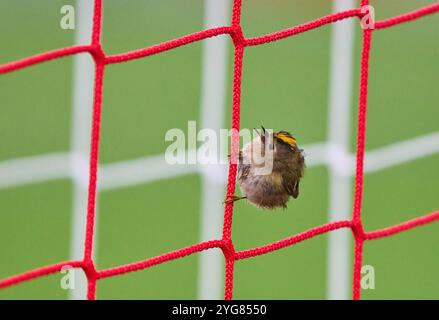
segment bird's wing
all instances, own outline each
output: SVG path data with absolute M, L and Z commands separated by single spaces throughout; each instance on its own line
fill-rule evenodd
M 284 177 L 283 182 L 283 186 L 289 195 L 296 199 L 299 195 L 299 183 L 300 179 L 295 179 L 289 178 L 291 179 L 285 179 Z
M 241 181 L 245 180 L 248 176 L 250 171 L 250 165 L 248 164 L 239 163 L 238 170 L 238 180 Z

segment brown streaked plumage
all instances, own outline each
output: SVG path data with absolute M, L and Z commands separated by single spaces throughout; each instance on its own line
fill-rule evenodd
M 242 191 L 245 196 L 241 197 L 231 196 L 227 197 L 226 202 L 233 202 L 245 198 L 251 203 L 257 207 L 267 209 L 273 209 L 281 207 L 286 208 L 290 197 L 297 198 L 299 195 L 299 183 L 304 174 L 305 164 L 303 150 L 299 149 L 295 139 L 288 131 L 279 131 L 271 134 L 262 127 L 261 134 L 245 146 L 239 154 L 238 175 L 238 182 Z M 267 163 L 271 163 L 272 170 L 261 174 L 261 170 Z

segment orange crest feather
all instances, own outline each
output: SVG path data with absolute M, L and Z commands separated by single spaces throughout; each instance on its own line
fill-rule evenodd
M 296 139 L 289 134 L 287 133 L 281 132 L 277 134 L 276 133 L 275 137 L 287 144 L 292 148 L 295 148 L 297 145 Z

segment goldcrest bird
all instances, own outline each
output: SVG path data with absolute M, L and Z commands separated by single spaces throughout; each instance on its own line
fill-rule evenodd
M 295 138 L 288 131 L 268 132 L 263 126 L 261 133 L 240 151 L 238 157 L 238 171 L 237 176 L 239 185 L 244 196 L 240 197 L 233 195 L 227 197 L 224 203 L 230 203 L 242 199 L 246 199 L 252 204 L 259 208 L 267 209 L 286 208 L 290 197 L 297 198 L 299 195 L 299 184 L 300 180 L 303 176 L 305 168 L 305 162 L 303 149 L 299 149 Z

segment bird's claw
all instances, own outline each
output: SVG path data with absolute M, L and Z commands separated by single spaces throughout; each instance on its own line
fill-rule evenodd
M 226 204 L 230 204 L 234 202 L 245 198 L 246 197 L 239 197 L 235 195 L 227 195 L 227 196 L 224 202 Z

